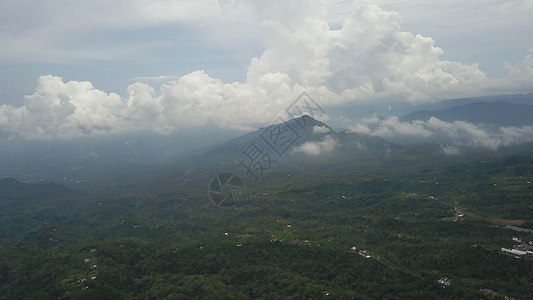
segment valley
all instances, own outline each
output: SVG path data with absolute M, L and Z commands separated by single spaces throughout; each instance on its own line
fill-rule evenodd
M 241 173 L 246 187 L 234 206 L 219 208 L 210 201 L 207 193 L 209 180 L 224 164 L 204 166 L 195 172 L 181 170 L 165 171 L 144 181 L 131 180 L 128 184 L 94 188 L 67 188 L 54 184 L 26 184 L 10 179 L 1 180 L 1 215 L 2 239 L 0 267 L 1 297 L 52 299 L 176 299 L 191 298 L 244 299 L 329 298 L 333 299 L 422 298 L 526 299 L 533 288 L 533 255 L 507 255 L 499 249 L 512 247 L 511 237 L 518 237 L 527 243 L 533 239 L 533 232 L 507 229 L 506 224 L 532 229 L 533 211 L 532 205 L 533 151 L 520 148 L 517 153 L 500 157 L 454 158 L 416 159 L 421 154 L 398 151 L 399 155 L 367 160 L 341 160 L 337 157 L 313 162 L 304 157 L 283 163 L 265 172 L 258 182 Z M 456 219 L 456 208 L 464 216 Z M 226 168 L 236 165 L 230 161 Z M 23 202 L 28 198 L 37 202 Z

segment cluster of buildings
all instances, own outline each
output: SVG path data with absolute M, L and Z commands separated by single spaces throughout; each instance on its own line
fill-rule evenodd
M 89 287 L 88 282 L 88 278 L 86 277 L 81 277 L 81 278 L 77 280 L 77 284 L 78 288 L 84 289 L 88 289 Z M 97 265 L 95 264 L 94 263 L 90 269 L 91 276 L 90 277 L 91 280 L 95 280 L 97 276 L 93 276 L 98 272 L 97 269 Z M 83 262 L 87 264 L 90 263 L 92 259 L 89 257 L 85 257 Z M 97 250 L 94 248 L 89 251 L 92 253 L 96 251 Z
M 451 280 L 447 277 L 443 277 L 436 281 L 444 288 L 447 287 L 451 285 Z
M 357 247 L 354 246 L 349 249 L 353 252 L 357 252 L 360 256 L 364 257 L 368 259 L 368 258 L 372 258 L 371 257 L 369 253 L 368 250 L 362 249 L 358 251 L 357 251 Z
M 505 248 L 501 248 L 501 252 L 503 252 L 521 256 L 526 255 L 532 255 L 533 253 L 533 242 L 529 240 L 529 244 L 523 241 L 519 238 L 517 237 L 513 237 L 512 239 L 515 243 L 512 248 L 513 249 Z

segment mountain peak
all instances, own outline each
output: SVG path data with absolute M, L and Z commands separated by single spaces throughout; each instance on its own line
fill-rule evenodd
M 304 129 L 307 129 L 312 128 L 316 126 L 321 127 L 325 127 L 330 128 L 326 124 L 322 122 L 317 120 L 311 116 L 307 115 L 302 115 L 302 116 L 294 118 L 285 122 L 284 123 L 291 127 L 296 126 L 298 126 Z

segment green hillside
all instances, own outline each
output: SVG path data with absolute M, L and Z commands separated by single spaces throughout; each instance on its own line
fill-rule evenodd
M 533 240 L 532 231 L 514 231 L 504 226 L 514 225 L 525 230 L 533 227 L 533 156 L 530 150 L 497 158 L 442 160 L 420 159 L 419 154 L 340 166 L 330 165 L 328 169 L 307 164 L 271 169 L 259 181 L 248 185 L 235 207 L 218 209 L 208 198 L 207 187 L 214 169 L 203 169 L 184 184 L 181 171 L 144 182 L 90 190 L 72 190 L 56 184 L 37 185 L 21 183 L 12 179 L 1 180 L 0 299 L 315 299 L 320 298 L 343 299 L 503 299 L 507 296 L 517 299 L 527 299 L 533 290 L 533 256 L 504 253 L 500 249 L 520 244 L 511 238 L 518 237 L 526 245 Z

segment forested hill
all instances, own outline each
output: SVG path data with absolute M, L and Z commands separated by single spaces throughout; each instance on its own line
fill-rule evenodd
M 218 208 L 208 198 L 208 182 L 193 178 L 186 182 L 177 177 L 160 177 L 149 181 L 82 192 L 53 184 L 25 184 L 12 179 L 1 179 L 0 299 L 284 299 L 291 298 L 314 299 L 322 298 L 343 299 L 503 299 L 507 297 L 527 300 L 533 289 L 533 261 L 531 256 L 502 252 L 501 248 L 526 247 L 533 238 L 533 203 L 531 197 L 533 190 L 533 155 L 529 150 L 496 158 L 480 157 L 471 160 L 434 162 L 413 154 L 369 162 L 354 162 L 349 165 L 335 165 L 319 170 L 302 165 L 298 168 L 278 168 L 270 170 L 255 184 L 246 187 L 234 207 Z M 202 169 L 207 175 L 217 170 Z M 229 188 L 220 192 L 234 193 Z
M 0 240 L 8 244 L 19 242 L 22 239 L 30 232 L 37 227 L 46 223 L 54 223 L 63 221 L 67 219 L 77 207 L 84 205 L 85 198 L 78 193 L 62 185 L 54 183 L 38 184 L 27 184 L 11 178 L 0 179 Z

